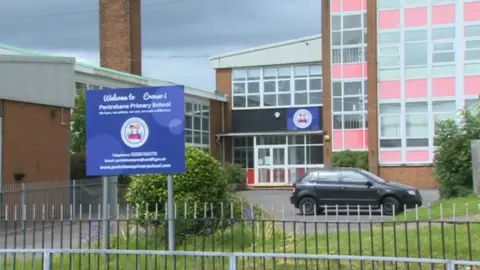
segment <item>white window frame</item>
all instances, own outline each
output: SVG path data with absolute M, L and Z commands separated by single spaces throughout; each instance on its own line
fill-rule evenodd
M 312 63 L 308 64 L 297 65 L 271 66 L 233 69 L 232 73 L 239 72 L 248 73 L 249 70 L 254 69 L 260 69 L 260 79 L 250 80 L 247 77 L 239 79 L 232 78 L 232 110 L 270 109 L 274 108 L 297 107 L 317 107 L 323 105 L 323 80 L 321 63 Z M 307 95 L 307 104 L 295 105 L 295 93 L 303 93 Z M 299 79 L 305 79 L 307 88 L 306 91 L 295 91 L 295 80 Z M 264 96 L 276 94 L 276 106 L 265 106 L 264 101 Z M 248 106 L 248 97 L 253 95 L 259 95 L 260 102 L 259 106 Z M 295 77 L 294 71 L 296 67 L 305 67 L 308 71 L 306 77 Z M 259 93 L 257 94 L 248 93 L 248 83 L 252 83 L 250 82 L 259 83 Z M 283 94 L 287 94 L 290 95 L 290 104 L 278 105 L 279 95 Z M 277 68 L 276 78 L 265 78 L 264 73 L 265 70 L 270 68 Z M 244 97 L 246 101 L 246 107 L 235 107 L 234 99 L 239 96 Z M 275 82 L 275 92 L 264 92 L 264 82 Z M 281 78 L 278 73 L 279 68 L 290 68 L 290 74 L 289 78 Z M 245 93 L 234 93 L 234 86 L 238 83 L 245 84 Z M 289 92 L 279 92 L 279 83 L 288 81 L 289 87 Z M 310 82 L 311 79 L 320 79 L 320 89 L 311 89 Z M 310 98 L 311 94 L 316 94 L 320 96 L 320 103 L 311 103 Z M 314 73 L 314 69 L 317 69 L 320 73 L 318 74 Z
M 255 169 L 254 150 L 255 152 L 254 141 L 254 136 L 249 136 L 251 137 L 233 137 L 232 140 L 232 163 L 235 164 L 244 166 L 246 170 L 251 169 Z M 242 163 L 237 163 L 235 156 L 235 151 L 240 151 L 244 152 L 245 156 L 245 163 L 241 162 Z M 235 141 L 240 138 L 242 138 L 246 141 L 244 145 L 235 145 Z M 249 154 L 249 150 L 251 153 L 251 158 L 252 160 L 250 162 Z M 251 144 L 247 143 L 250 138 L 252 140 Z M 252 164 L 251 168 L 247 165 L 251 162 Z
M 456 57 L 455 53 L 456 49 L 456 36 L 455 25 L 444 25 L 440 26 L 434 26 L 430 32 L 431 34 L 431 40 L 432 64 L 432 68 L 443 66 L 454 66 L 456 62 Z M 441 38 L 443 37 L 435 38 L 433 33 L 437 30 L 444 30 L 449 29 L 453 30 L 453 36 L 449 37 Z M 447 53 L 453 55 L 453 61 L 443 61 L 435 62 L 435 56 L 439 54 L 445 54 Z M 451 44 L 451 49 L 447 49 L 437 48 L 439 44 Z M 449 74 L 453 76 L 456 74 Z
M 444 120 L 448 119 L 455 120 L 457 119 L 457 115 L 456 100 L 454 99 L 435 99 L 437 100 L 432 100 L 432 117 L 431 122 L 433 126 L 433 131 L 434 137 L 436 134 L 436 129 L 437 119 L 435 119 L 439 116 L 448 116 L 445 118 L 439 119 L 438 121 Z M 453 109 L 451 110 L 445 110 L 442 108 L 438 111 L 436 105 L 437 104 L 442 102 L 448 102 L 453 104 Z
M 428 101 L 426 100 L 417 100 L 415 101 L 409 101 L 405 102 L 405 123 L 404 121 L 405 129 L 405 147 L 406 151 L 414 149 L 417 150 L 417 149 L 428 150 L 430 149 L 430 144 L 432 139 L 429 132 L 430 126 L 431 124 L 429 118 L 429 109 L 430 105 Z M 409 116 L 425 116 L 427 120 L 427 125 L 425 129 L 425 136 L 410 136 L 408 135 L 407 120 Z M 423 112 L 408 112 L 407 107 L 408 104 L 412 104 L 413 103 L 424 103 L 426 104 L 425 111 Z M 426 139 L 427 141 L 427 145 L 425 146 L 409 146 L 408 144 L 408 140 L 410 139 Z
M 341 83 L 342 90 L 341 91 L 341 96 L 334 96 L 332 91 L 332 130 L 363 130 L 367 128 L 367 119 L 368 107 L 367 100 L 368 98 L 366 86 L 366 80 L 344 80 L 342 81 L 332 81 L 332 90 L 334 83 Z M 361 110 L 351 111 L 345 111 L 345 98 L 359 98 L 364 101 Z M 345 95 L 345 84 L 352 83 L 356 82 L 361 82 L 361 93 L 353 95 Z M 345 126 L 345 118 L 353 116 L 360 116 L 360 123 L 361 123 L 359 127 L 349 128 Z M 342 104 L 342 111 L 333 111 L 333 102 L 336 100 L 341 100 Z M 335 128 L 334 124 L 335 122 L 335 116 L 341 116 L 341 128 Z
M 344 13 L 331 16 L 331 25 L 333 25 L 333 17 L 340 17 L 340 29 L 336 30 L 331 30 L 331 55 L 332 53 L 331 62 L 333 64 L 356 64 L 363 63 L 367 61 L 366 56 L 366 45 L 367 41 L 366 34 L 367 29 L 366 20 L 366 12 L 356 12 L 352 13 Z M 343 36 L 346 31 L 359 31 L 363 32 L 361 44 L 350 44 L 346 45 L 343 41 Z M 348 28 L 344 28 L 344 17 L 350 16 L 354 15 L 360 15 L 361 19 L 361 24 L 357 27 Z M 333 34 L 340 34 L 340 44 L 338 45 L 333 44 Z M 352 57 L 345 57 L 348 56 L 354 56 Z
M 383 102 L 379 104 L 378 115 L 378 124 L 379 146 L 380 151 L 381 150 L 392 151 L 401 151 L 403 143 L 402 136 L 403 130 L 401 122 L 402 116 L 402 106 L 401 102 L 395 101 L 397 102 Z M 397 136 L 384 136 L 381 131 L 383 123 L 383 117 L 398 117 L 398 125 L 399 135 Z M 383 140 L 397 140 L 400 142 L 400 146 L 396 147 L 380 147 L 381 145 L 381 141 Z M 398 107 L 398 112 L 382 112 L 381 106 L 387 106 L 389 105 L 397 105 Z
M 191 117 L 191 128 L 187 128 L 185 124 L 185 134 L 189 133 L 190 135 L 191 141 L 188 141 L 188 136 L 185 136 L 186 144 L 202 149 L 208 152 L 210 151 L 210 145 L 211 141 L 210 134 L 210 106 L 205 104 L 200 104 L 186 101 L 185 108 L 185 122 L 187 122 L 187 117 Z M 199 119 L 200 123 L 200 127 L 198 130 L 195 126 L 195 119 Z M 195 140 L 196 136 L 196 132 L 200 134 L 200 141 L 198 142 Z M 192 111 L 187 111 L 190 104 L 192 108 Z M 204 139 L 208 137 L 208 142 Z
M 406 36 L 407 32 L 419 31 L 425 31 L 426 35 L 424 40 L 422 40 L 406 41 L 406 37 L 405 40 L 404 44 L 405 50 L 404 61 L 405 65 L 405 69 L 410 68 L 423 68 L 428 66 L 428 58 L 426 63 L 425 64 L 417 65 L 407 64 L 407 52 L 406 47 L 407 45 L 418 44 L 425 44 L 428 52 L 428 29 L 423 27 L 421 28 L 410 28 L 404 33 Z

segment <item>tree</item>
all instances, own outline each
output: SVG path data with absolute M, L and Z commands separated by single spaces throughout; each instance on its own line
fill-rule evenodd
M 72 113 L 72 138 L 71 151 L 74 153 L 80 153 L 85 151 L 86 141 L 86 127 L 85 104 L 85 91 L 78 91 L 75 100 L 75 106 Z
M 480 139 L 480 106 L 472 110 L 463 109 L 460 113 L 460 123 L 453 120 L 445 120 L 441 121 L 436 124 L 436 134 L 434 142 L 435 148 L 435 154 L 434 163 L 435 167 L 434 174 L 439 186 L 440 196 L 445 199 L 449 198 L 469 195 L 472 191 L 473 187 L 473 179 L 471 161 L 471 151 L 470 144 L 471 140 Z

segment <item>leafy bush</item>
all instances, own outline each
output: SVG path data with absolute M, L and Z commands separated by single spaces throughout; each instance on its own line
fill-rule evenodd
M 197 210 L 198 213 L 203 213 L 203 204 L 206 202 L 216 204 L 222 202 L 226 202 L 231 198 L 231 194 L 228 181 L 225 172 L 216 159 L 211 156 L 210 154 L 191 146 L 186 146 L 186 174 L 174 174 L 174 195 L 177 202 L 188 203 L 192 205 L 197 203 L 199 208 Z M 149 206 L 150 211 L 155 211 L 155 204 L 165 204 L 167 201 L 167 175 L 137 175 L 133 176 L 126 195 L 127 202 L 133 206 Z
M 333 153 L 331 160 L 332 166 L 335 167 L 350 167 L 362 169 L 367 170 L 369 169 L 368 160 L 368 152 L 366 151 L 351 151 L 347 150 L 345 151 L 337 152 Z
M 434 166 L 435 164 L 434 174 L 436 179 L 439 184 L 439 190 L 441 198 L 449 198 L 469 195 L 472 191 L 473 179 L 471 163 L 471 155 L 470 140 L 480 139 L 480 111 L 478 109 L 471 111 L 464 109 L 460 112 L 460 125 L 452 120 L 447 120 L 441 121 L 436 124 L 436 134 L 434 142 L 435 147 L 435 151 Z
M 245 181 L 247 174 L 245 169 L 241 166 L 240 165 L 227 163 L 224 168 L 227 178 L 230 182 L 231 183 L 237 184 L 241 184 L 245 183 Z
M 231 190 L 230 185 L 225 172 L 216 159 L 208 153 L 191 146 L 186 146 L 186 173 L 174 175 L 174 196 L 176 204 L 176 214 L 185 220 L 190 220 L 207 217 L 220 217 L 225 209 L 234 200 Z M 126 201 L 131 205 L 140 209 L 141 215 L 138 216 L 142 219 L 157 220 L 165 220 L 165 206 L 167 202 L 167 175 L 137 175 L 132 177 L 126 196 Z M 187 224 L 184 226 L 176 226 L 177 234 L 192 233 L 192 230 L 198 231 L 204 229 L 205 226 L 212 227 L 217 226 L 210 221 L 207 225 L 204 219 L 198 224 Z

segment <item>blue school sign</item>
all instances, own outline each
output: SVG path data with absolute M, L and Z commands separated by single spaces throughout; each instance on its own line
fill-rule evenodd
M 90 176 L 99 176 L 129 174 L 162 174 L 185 173 L 184 104 L 184 86 L 166 86 L 164 87 L 133 88 L 125 89 L 92 90 L 86 91 L 86 173 Z

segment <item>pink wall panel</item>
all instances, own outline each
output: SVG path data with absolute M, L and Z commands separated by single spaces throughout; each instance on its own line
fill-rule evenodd
M 379 82 L 378 86 L 379 90 L 379 100 L 381 100 L 400 99 L 401 96 L 400 81 L 387 81 L 383 82 Z
M 432 24 L 434 25 L 438 25 L 454 23 L 455 21 L 455 5 L 441 5 L 439 6 L 433 6 L 432 9 Z
M 385 163 L 401 162 L 402 160 L 402 155 L 401 151 L 380 151 L 379 156 L 379 161 Z
M 464 3 L 464 20 L 465 22 L 480 21 L 480 2 L 473 2 L 469 3 Z
M 418 79 L 414 80 L 406 80 L 405 83 L 405 92 L 406 98 L 423 98 L 427 97 L 428 93 L 427 91 L 428 87 L 428 81 L 425 79 Z
M 406 8 L 404 13 L 405 17 L 405 26 L 408 27 L 419 27 L 427 25 L 427 8 Z
M 343 67 L 343 78 L 362 78 L 367 76 L 366 72 L 367 70 L 366 64 L 344 64 Z
M 345 130 L 344 133 L 344 140 L 345 144 L 344 147 L 345 149 L 354 150 L 364 149 L 365 134 L 365 130 Z
M 335 79 L 341 79 L 342 77 L 342 66 L 339 64 L 333 64 L 332 67 L 332 78 Z
M 365 7 L 363 5 L 364 1 L 354 0 L 343 0 L 342 6 L 343 12 L 349 12 L 366 10 L 366 4 Z
M 429 151 L 427 150 L 417 150 L 415 151 L 407 151 L 407 158 L 406 158 L 408 162 L 428 162 L 429 160 Z
M 455 95 L 455 78 L 433 78 L 432 81 L 432 96 L 435 97 L 454 97 Z
M 464 78 L 464 94 L 467 95 L 474 95 L 476 96 L 480 94 L 480 76 L 469 76 Z
M 341 12 L 341 0 L 331 0 L 331 4 L 330 2 L 331 8 L 331 12 L 336 13 L 337 13 Z
M 369 149 L 369 145 L 368 141 L 369 143 L 368 129 L 366 129 L 365 131 L 364 129 L 365 143 L 365 149 L 367 150 Z
M 378 25 L 379 29 L 383 30 L 386 29 L 393 29 L 400 28 L 400 10 L 391 10 L 387 11 L 380 11 L 378 15 Z
M 333 144 L 332 149 L 333 151 L 342 150 L 343 150 L 343 131 L 340 131 L 336 130 L 338 131 L 333 131 L 332 140 L 333 140 L 332 143 Z

